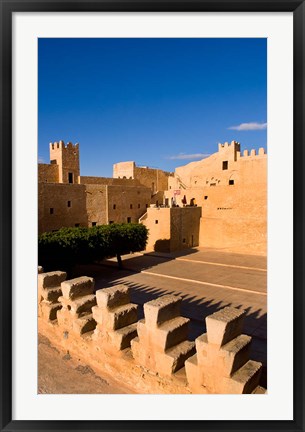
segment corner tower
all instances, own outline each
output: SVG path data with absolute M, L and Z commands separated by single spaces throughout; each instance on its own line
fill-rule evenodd
M 79 155 L 79 144 L 72 145 L 69 141 L 66 146 L 62 140 L 58 142 L 50 143 L 50 160 L 51 164 L 57 164 L 59 167 L 59 183 L 69 183 L 74 184 L 78 183 L 78 178 L 80 174 Z

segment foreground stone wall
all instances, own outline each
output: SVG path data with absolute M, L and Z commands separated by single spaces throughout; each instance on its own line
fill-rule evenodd
M 130 292 L 128 287 L 120 285 L 95 291 L 93 278 L 85 276 L 66 281 L 66 273 L 60 271 L 45 273 L 39 267 L 38 282 L 38 301 L 39 331 L 50 339 L 51 343 L 82 359 L 100 374 L 111 374 L 114 379 L 125 382 L 134 393 L 174 393 L 178 394 L 201 393 L 234 394 L 267 392 L 259 384 L 262 364 L 249 359 L 250 336 L 241 334 L 245 311 L 229 307 L 223 309 L 206 318 L 207 333 L 200 336 L 193 342 L 188 340 L 188 319 L 180 315 L 181 298 L 174 295 L 165 295 L 144 304 L 144 319 L 138 320 L 138 306 L 130 302 Z

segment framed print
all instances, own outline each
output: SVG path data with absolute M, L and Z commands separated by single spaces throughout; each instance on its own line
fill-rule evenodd
M 201 1 L 196 2 L 102 1 L 91 2 L 1 1 L 2 56 L 1 103 L 1 348 L 1 430 L 168 430 L 304 430 L 303 236 L 304 134 L 304 2 Z

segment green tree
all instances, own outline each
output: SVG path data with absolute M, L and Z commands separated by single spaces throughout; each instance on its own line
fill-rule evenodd
M 84 264 L 110 257 L 116 256 L 120 269 L 122 265 L 121 255 L 133 252 L 144 250 L 147 243 L 148 231 L 144 225 L 140 224 L 129 224 L 118 224 L 104 225 L 87 228 L 78 227 L 76 228 L 63 228 L 55 232 L 47 232 L 40 235 L 38 239 L 38 249 L 39 265 L 42 265 L 46 270 L 63 269 L 70 269 L 77 264 Z

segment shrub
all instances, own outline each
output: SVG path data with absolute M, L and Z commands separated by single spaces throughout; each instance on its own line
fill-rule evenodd
M 55 232 L 47 232 L 40 235 L 38 239 L 38 249 L 39 265 L 42 265 L 46 270 L 59 268 L 64 269 L 68 269 L 77 264 L 84 264 L 110 257 L 116 256 L 120 267 L 122 266 L 121 257 L 122 254 L 144 250 L 147 242 L 148 232 L 147 228 L 141 224 L 125 224 L 116 224 L 96 226 L 89 228 L 78 227 L 72 228 L 63 228 Z

